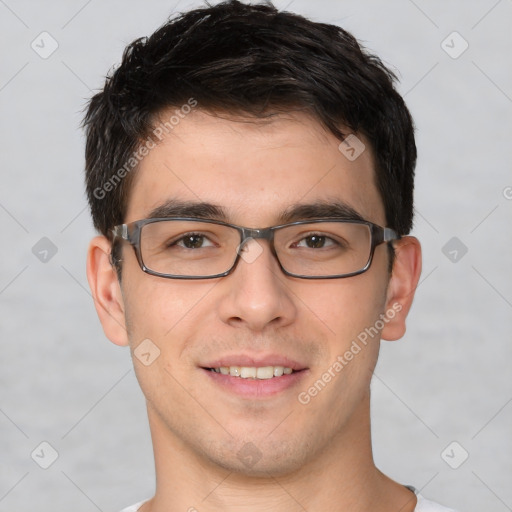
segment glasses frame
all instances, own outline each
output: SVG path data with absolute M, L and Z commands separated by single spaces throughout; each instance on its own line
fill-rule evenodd
M 215 220 L 190 217 L 157 217 L 159 218 L 142 219 L 126 224 L 117 225 L 111 230 L 113 235 L 113 244 L 118 237 L 131 244 L 133 248 L 141 270 L 148 274 L 163 278 L 192 280 L 201 279 L 212 279 L 227 276 L 235 270 L 241 258 L 241 252 L 246 242 L 252 239 L 268 240 L 271 251 L 283 273 L 288 276 L 304 279 L 337 279 L 350 277 L 362 274 L 370 268 L 376 247 L 384 243 L 388 243 L 401 238 L 393 229 L 380 226 L 369 221 L 356 219 L 321 218 L 302 220 L 264 228 L 249 228 Z M 159 273 L 147 267 L 143 260 L 140 242 L 142 228 L 151 223 L 174 220 L 179 221 L 189 221 L 221 225 L 236 229 L 240 235 L 240 242 L 237 248 L 237 255 L 231 267 L 226 272 L 208 276 L 190 276 Z M 274 234 L 277 230 L 291 226 L 306 224 L 325 223 L 328 222 L 360 224 L 370 227 L 370 252 L 367 262 L 362 269 L 346 274 L 323 276 L 312 276 L 290 273 L 282 265 L 274 246 Z

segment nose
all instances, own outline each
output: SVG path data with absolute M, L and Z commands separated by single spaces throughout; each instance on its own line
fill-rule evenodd
M 240 259 L 237 266 L 231 274 L 223 278 L 222 289 L 222 296 L 218 303 L 218 311 L 222 321 L 236 327 L 244 327 L 252 331 L 262 332 L 267 326 L 275 328 L 291 324 L 295 320 L 297 311 L 289 285 L 288 279 L 282 272 L 276 259 L 270 249 L 268 241 L 262 240 L 249 239 L 245 244 L 240 254 Z

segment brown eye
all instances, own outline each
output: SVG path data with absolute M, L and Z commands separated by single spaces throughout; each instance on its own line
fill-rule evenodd
M 198 249 L 213 245 L 206 236 L 201 234 L 192 233 L 181 237 L 180 239 L 176 241 L 173 245 L 177 245 L 189 249 Z
M 296 245 L 298 247 L 304 247 L 310 249 L 320 249 L 333 246 L 338 244 L 330 237 L 322 234 L 311 234 L 303 237 Z
M 311 236 L 305 238 L 305 239 L 307 247 L 312 248 L 320 248 L 324 247 L 326 239 L 326 237 L 324 236 L 313 235 Z

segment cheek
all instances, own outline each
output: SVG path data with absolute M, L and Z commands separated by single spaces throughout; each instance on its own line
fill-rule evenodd
M 320 281 L 308 290 L 307 287 L 309 283 L 304 284 L 301 290 L 297 290 L 297 295 L 301 297 L 305 306 L 304 313 L 316 322 L 320 321 L 326 328 L 334 345 L 332 349 L 341 350 L 355 338 L 361 332 L 374 325 L 385 306 L 387 279 L 381 279 L 376 276 L 383 275 L 379 270 L 370 269 L 367 273 L 344 279 Z
M 184 281 L 165 279 L 141 273 L 142 277 L 133 278 L 123 286 L 123 293 L 128 331 L 131 343 L 136 343 L 140 340 L 148 337 L 163 342 L 176 332 L 183 330 L 183 326 L 190 328 L 190 318 L 195 315 L 195 310 L 200 308 L 203 301 L 208 299 L 209 293 L 215 284 L 214 282 Z
M 330 409 L 332 416 L 332 424 L 329 428 L 334 431 L 348 421 L 352 413 L 367 396 L 374 368 L 378 357 L 380 345 L 380 329 L 376 330 L 375 326 L 384 310 L 385 306 L 387 278 L 381 279 L 382 269 L 376 267 L 365 273 L 351 278 L 327 281 L 318 293 L 305 295 L 307 306 L 320 321 L 327 327 L 328 335 L 326 342 L 328 356 L 315 368 L 309 380 L 300 391 L 299 400 L 303 408 L 304 422 Z
M 202 310 L 203 301 L 208 300 L 209 293 L 214 283 L 168 280 L 141 273 L 125 280 L 123 288 L 126 322 L 135 372 L 141 388 L 147 400 L 158 409 L 167 409 L 171 407 L 167 402 L 172 402 L 172 407 L 184 407 L 180 410 L 189 410 L 191 405 L 187 400 L 180 383 L 184 383 L 191 371 L 195 368 L 191 360 L 187 356 L 188 341 L 196 336 L 201 323 L 197 312 Z

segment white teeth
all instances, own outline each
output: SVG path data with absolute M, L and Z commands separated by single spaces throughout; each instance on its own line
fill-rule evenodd
M 276 377 L 278 377 L 282 376 L 284 371 L 284 367 L 279 366 L 275 366 L 274 369 L 273 375 Z
M 274 374 L 274 367 L 272 366 L 267 366 L 265 367 L 261 367 L 257 368 L 256 374 L 256 378 L 261 379 L 268 379 L 273 378 Z
M 250 378 L 263 380 L 270 379 L 274 377 L 281 377 L 283 374 L 288 375 L 293 372 L 292 368 L 280 366 L 250 367 L 231 366 L 227 367 L 211 368 L 212 371 L 225 375 L 229 375 L 233 377 L 240 377 L 245 379 Z
M 240 372 L 240 377 L 245 378 L 256 378 L 257 368 L 253 367 L 241 367 Z

